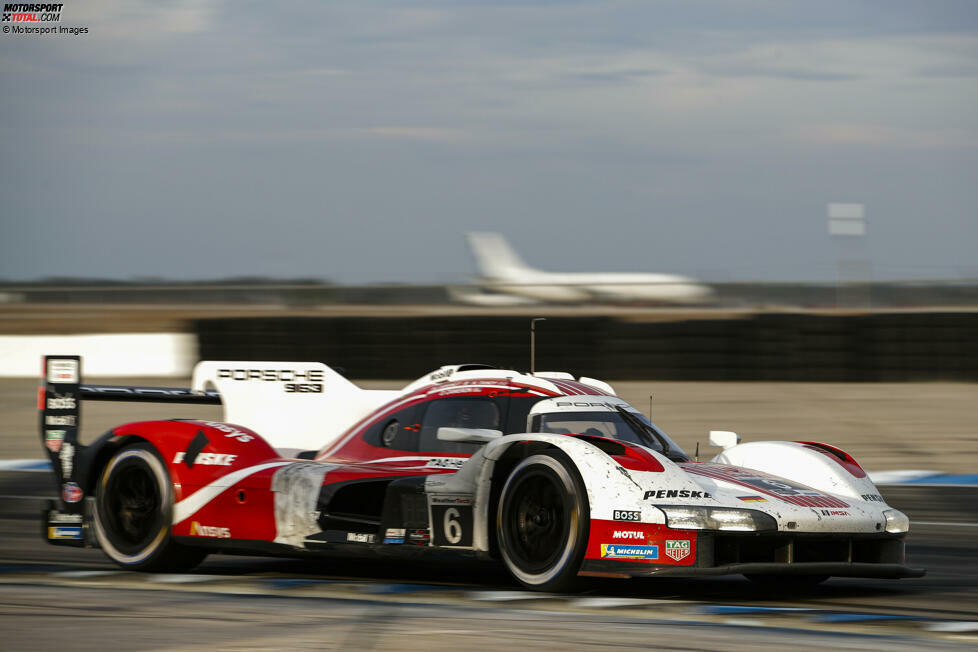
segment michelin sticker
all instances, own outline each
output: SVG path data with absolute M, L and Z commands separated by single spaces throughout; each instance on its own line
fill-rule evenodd
M 659 558 L 659 546 L 655 545 L 648 546 L 609 544 L 601 544 L 601 558 L 614 559 L 639 560 L 654 560 Z

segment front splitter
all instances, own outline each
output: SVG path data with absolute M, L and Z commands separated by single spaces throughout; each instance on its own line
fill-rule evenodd
M 886 579 L 917 578 L 925 575 L 926 569 L 909 567 L 899 564 L 853 563 L 837 562 L 787 563 L 744 563 L 710 567 L 678 566 L 656 566 L 608 560 L 585 560 L 578 575 L 585 576 L 610 577 L 689 577 L 735 575 L 825 575 L 839 577 L 879 578 Z

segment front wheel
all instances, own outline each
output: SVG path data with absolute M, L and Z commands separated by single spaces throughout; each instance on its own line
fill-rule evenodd
M 153 447 L 146 443 L 138 443 L 124 448 L 114 455 L 101 474 L 96 495 L 94 521 L 96 536 L 101 547 L 112 560 L 124 568 L 143 571 L 172 571 L 189 570 L 201 562 L 206 555 L 206 551 L 181 545 L 170 537 L 173 491 L 167 470 Z
M 567 591 L 577 583 L 577 574 L 586 549 L 589 529 L 589 506 L 583 482 L 571 460 L 561 451 L 528 456 L 513 469 L 502 489 L 497 516 L 497 537 L 502 558 L 513 576 L 527 588 L 544 591 Z

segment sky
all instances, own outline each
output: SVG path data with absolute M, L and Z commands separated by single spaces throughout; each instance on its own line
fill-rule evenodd
M 463 239 L 467 231 L 499 231 L 532 264 L 551 271 L 635 271 L 680 273 L 711 281 L 832 281 L 842 261 L 863 261 L 876 279 L 978 279 L 978 4 L 972 0 L 848 0 L 508 1 L 266 2 L 203 0 L 65 0 L 60 27 L 88 27 L 87 35 L 0 33 L 0 280 L 32 280 L 46 277 L 208 279 L 248 276 L 325 279 L 342 283 L 463 283 L 478 272 Z M 830 237 L 826 209 L 829 202 L 864 203 L 866 238 Z

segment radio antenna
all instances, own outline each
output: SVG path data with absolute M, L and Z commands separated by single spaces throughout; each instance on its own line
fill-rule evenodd
M 546 318 L 532 318 L 530 321 L 530 363 L 531 375 L 535 373 L 535 332 L 536 322 L 546 320 Z

